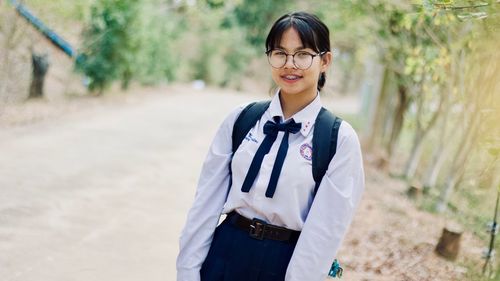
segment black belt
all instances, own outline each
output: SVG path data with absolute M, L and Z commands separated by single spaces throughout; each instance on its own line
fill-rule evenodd
M 261 240 L 266 239 L 281 241 L 293 242 L 297 241 L 301 231 L 297 231 L 278 226 L 273 225 L 259 219 L 249 219 L 233 211 L 227 215 L 227 220 L 233 225 L 249 233 L 249 235 L 253 238 Z

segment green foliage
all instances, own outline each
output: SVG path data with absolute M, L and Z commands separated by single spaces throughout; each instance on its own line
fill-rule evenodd
M 152 0 L 143 5 L 142 27 L 136 35 L 140 43 L 140 49 L 136 56 L 137 64 L 134 77 L 139 81 L 146 84 L 154 84 L 160 81 L 170 81 L 176 79 L 176 69 L 179 63 L 178 56 L 182 56 L 176 48 L 175 42 L 183 31 L 181 24 L 182 20 L 179 14 L 167 9 L 157 9 L 162 6 L 160 1 Z
M 224 6 L 224 2 L 226 1 L 222 0 L 206 0 L 206 2 L 210 8 L 220 8 Z
M 133 0 L 105 0 L 94 3 L 91 10 L 90 22 L 83 35 L 84 43 L 82 56 L 77 67 L 80 70 L 89 78 L 89 89 L 101 92 L 113 81 L 117 79 L 122 81 L 122 86 L 126 88 L 134 74 L 137 53 L 140 49 L 139 40 L 135 35 L 140 27 L 140 23 L 141 7 L 140 2 Z
M 90 79 L 89 89 L 101 91 L 114 81 L 119 80 L 125 88 L 132 79 L 144 83 L 151 84 L 161 81 L 202 79 L 208 83 L 223 86 L 238 86 L 246 68 L 252 59 L 263 54 L 264 42 L 269 26 L 289 5 L 282 0 L 277 3 L 266 1 L 199 1 L 194 5 L 184 2 L 167 2 L 156 0 L 133 1 L 129 0 L 107 0 L 96 3 L 92 6 L 89 22 L 83 36 L 84 47 L 77 67 Z M 280 9 L 272 9 L 278 4 L 282 4 Z
M 268 31 L 271 25 L 276 19 L 287 11 L 294 4 L 293 1 L 281 0 L 270 1 L 266 0 L 242 0 L 234 9 L 234 18 L 237 24 L 245 28 L 246 38 L 251 45 L 256 48 L 263 49 L 263 48 Z
M 334 12 L 324 13 L 333 28 L 333 43 L 341 42 L 342 48 L 361 52 L 374 46 L 380 55 L 382 64 L 399 77 L 398 84 L 407 88 L 411 98 L 405 117 L 405 130 L 401 136 L 405 146 L 400 152 L 408 152 L 410 146 L 408 142 L 422 124 L 428 124 L 434 112 L 448 116 L 439 120 L 448 126 L 431 129 L 432 140 L 424 142 L 423 162 L 432 167 L 433 155 L 438 143 L 444 139 L 445 147 L 440 150 L 448 153 L 438 178 L 443 183 L 453 176 L 458 176 L 458 184 L 452 192 L 447 204 L 450 215 L 486 241 L 488 237 L 482 232 L 485 221 L 491 220 L 495 203 L 493 195 L 497 192 L 500 167 L 500 127 L 497 122 L 500 118 L 500 47 L 500 5 L 495 1 L 414 1 L 410 4 L 406 1 L 361 0 L 341 1 L 321 4 L 321 10 Z M 439 193 L 439 182 L 422 201 L 422 208 L 433 212 L 438 200 L 446 202 Z M 423 175 L 428 167 L 419 166 L 416 181 L 424 182 Z M 391 86 L 387 100 L 398 100 L 398 92 Z M 463 151 L 467 152 L 467 157 L 454 157 Z M 440 113 L 438 105 L 442 102 L 446 104 Z M 392 103 L 382 109 L 391 110 Z M 384 125 L 393 123 L 394 119 Z
M 237 86 L 237 82 L 248 63 L 255 54 L 254 50 L 245 40 L 245 33 L 243 28 L 239 26 L 229 26 L 220 28 L 226 16 L 222 10 L 214 13 L 213 19 L 203 19 L 197 32 L 200 43 L 200 48 L 197 55 L 193 61 L 194 78 L 203 80 L 209 83 L 225 86 L 232 84 Z

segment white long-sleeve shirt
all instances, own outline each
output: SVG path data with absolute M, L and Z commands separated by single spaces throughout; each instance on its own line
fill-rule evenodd
M 314 198 L 313 194 L 315 183 L 312 174 L 312 141 L 315 119 L 321 108 L 321 101 L 319 95 L 306 107 L 289 118 L 302 125 L 300 132 L 289 135 L 289 147 L 277 185 L 276 192 L 272 198 L 267 198 L 265 194 L 281 140 L 284 134 L 280 132 L 270 151 L 264 158 L 258 175 L 248 193 L 241 192 L 241 187 L 251 162 L 264 137 L 263 128 L 264 124 L 275 116 L 279 116 L 283 122 L 283 115 L 278 94 L 276 94 L 267 110 L 247 135 L 234 155 L 232 155 L 232 132 L 234 123 L 244 107 L 240 106 L 223 121 L 212 143 L 202 169 L 193 205 L 188 214 L 187 221 L 180 238 L 180 252 L 177 259 L 177 281 L 199 281 L 201 266 L 209 251 L 214 231 L 222 213 L 228 213 L 234 210 L 248 218 L 259 218 L 272 224 L 302 231 L 288 266 L 285 281 L 324 281 L 340 246 L 360 200 L 364 187 L 364 175 L 359 140 L 354 130 L 346 121 L 342 122 L 339 131 L 336 154 L 332 160 Z M 232 172 L 232 185 L 228 194 L 230 181 L 230 164 Z

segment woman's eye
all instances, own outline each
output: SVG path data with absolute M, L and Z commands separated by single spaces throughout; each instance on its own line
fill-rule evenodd
M 284 52 L 280 51 L 276 51 L 275 50 L 274 55 L 279 56 L 284 56 L 287 54 Z
M 306 58 L 311 55 L 307 52 L 297 52 L 296 56 L 300 58 Z

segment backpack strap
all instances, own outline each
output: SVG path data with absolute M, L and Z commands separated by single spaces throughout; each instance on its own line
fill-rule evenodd
M 235 153 L 245 137 L 251 129 L 262 116 L 269 106 L 271 101 L 260 101 L 251 103 L 244 108 L 236 120 L 233 126 L 232 139 L 232 152 Z
M 232 139 L 232 152 L 234 156 L 234 154 L 242 142 L 245 137 L 251 129 L 262 116 L 269 106 L 271 101 L 260 101 L 251 103 L 246 106 L 239 115 L 235 122 L 233 126 Z M 232 177 L 231 164 L 229 164 L 229 171 L 230 175 L 229 186 L 227 193 L 228 195 L 232 185 Z
M 312 160 L 312 171 L 314 180 L 316 184 L 315 186 L 314 195 L 316 194 L 322 179 L 325 174 L 331 160 L 336 153 L 338 133 L 342 119 L 336 116 L 324 108 L 321 109 L 315 121 L 312 144 L 313 149 Z
M 314 195 L 316 194 L 322 179 L 325 174 L 331 160 L 336 152 L 338 133 L 342 119 L 334 115 L 329 111 L 322 107 L 314 124 L 313 140 L 312 171 L 315 184 Z M 232 152 L 235 153 L 243 140 L 248 133 L 255 125 L 270 105 L 270 101 L 252 102 L 244 108 L 236 120 L 233 126 L 232 139 Z

